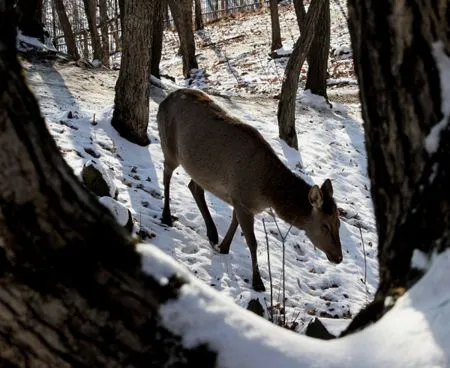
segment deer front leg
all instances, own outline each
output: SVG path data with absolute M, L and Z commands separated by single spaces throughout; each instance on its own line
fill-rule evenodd
M 265 287 L 263 283 L 261 278 L 257 260 L 257 244 L 256 239 L 254 233 L 254 215 L 245 209 L 235 205 L 236 216 L 239 223 L 244 234 L 247 244 L 249 248 L 251 257 L 252 265 L 252 286 L 255 291 L 265 291 Z

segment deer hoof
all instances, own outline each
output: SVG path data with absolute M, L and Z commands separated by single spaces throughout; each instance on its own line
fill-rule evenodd
M 252 284 L 254 290 L 258 292 L 264 292 L 266 290 L 264 285 L 262 281 L 260 279 L 259 282 L 253 282 L 253 286 Z
M 217 245 L 218 243 L 218 234 L 216 233 L 214 234 L 207 234 L 209 241 L 211 245 Z
M 163 216 L 161 220 L 161 223 L 170 227 L 174 226 L 173 225 L 173 221 L 171 217 L 172 216 L 165 217 Z

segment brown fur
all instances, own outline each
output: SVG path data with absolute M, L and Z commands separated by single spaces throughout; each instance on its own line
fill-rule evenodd
M 305 231 L 314 244 L 326 253 L 331 261 L 338 263 L 343 259 L 339 237 L 339 220 L 335 203 L 333 199 L 331 182 L 326 181 L 321 189 L 317 186 L 312 187 L 291 172 L 281 161 L 268 143 L 257 130 L 230 115 L 203 92 L 190 89 L 180 89 L 170 94 L 160 105 L 157 117 L 162 149 L 164 154 L 164 183 L 165 197 L 162 221 L 168 225 L 172 224 L 169 202 L 170 179 L 175 168 L 181 165 L 192 178 L 189 187 L 204 218 L 209 240 L 216 245 L 218 241 L 217 231 L 204 199 L 204 190 L 209 191 L 234 207 L 232 223 L 219 248 L 222 253 L 228 253 L 232 238 L 239 222 L 243 231 L 252 256 L 253 276 L 253 287 L 257 290 L 263 290 L 264 286 L 260 277 L 256 256 L 256 241 L 253 228 L 254 215 L 271 206 L 282 219 Z

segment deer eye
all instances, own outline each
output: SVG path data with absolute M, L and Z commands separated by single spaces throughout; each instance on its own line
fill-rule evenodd
M 322 230 L 326 232 L 330 232 L 330 227 L 327 225 L 322 225 Z

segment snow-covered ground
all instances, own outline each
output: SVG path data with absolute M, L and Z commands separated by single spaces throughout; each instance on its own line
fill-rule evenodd
M 199 64 L 211 75 L 201 83 L 204 88 L 230 97 L 217 97 L 218 102 L 243 121 L 257 128 L 268 141 L 285 164 L 308 182 L 321 184 L 327 177 L 333 181 L 335 198 L 342 213 L 340 233 L 345 261 L 338 265 L 331 264 L 321 252 L 315 249 L 302 231 L 292 229 L 286 241 L 286 321 L 301 333 L 313 316 L 320 316 L 331 330 L 336 333 L 344 328 L 358 311 L 372 299 L 378 280 L 376 231 L 372 208 L 360 108 L 353 89 L 330 90 L 331 109 L 321 98 L 301 92 L 298 99 L 296 123 L 300 152 L 293 150 L 279 139 L 276 117 L 277 101 L 272 97 L 280 92 L 280 81 L 271 79 L 278 74 L 282 76 L 284 61 L 268 61 L 270 26 L 268 12 L 207 26 L 204 32 L 216 40 L 245 34 L 235 49 L 226 42 L 227 57 L 235 61 L 233 72 L 225 63 L 215 64 L 214 50 L 206 46 L 199 51 Z M 123 140 L 110 125 L 113 110 L 114 88 L 118 72 L 102 70 L 85 70 L 72 65 L 23 62 L 27 78 L 38 99 L 49 129 L 70 166 L 79 174 L 85 162 L 93 158 L 108 171 L 118 190 L 118 200 L 131 210 L 136 223 L 135 229 L 146 242 L 155 246 L 181 263 L 199 279 L 219 291 L 227 298 L 244 308 L 252 298 L 259 298 L 264 307 L 270 305 L 266 237 L 263 226 L 265 221 L 270 252 L 275 310 L 280 310 L 281 296 L 282 246 L 281 237 L 290 227 L 278 219 L 281 235 L 271 214 L 266 211 L 256 217 L 255 226 L 261 275 L 267 289 L 265 293 L 254 292 L 251 287 L 250 254 L 240 230 L 235 235 L 229 256 L 218 254 L 209 245 L 203 220 L 187 187 L 189 178 L 181 168 L 176 171 L 171 184 L 171 211 L 177 218 L 173 228 L 162 226 L 160 221 L 163 196 L 162 176 L 163 160 L 155 117 L 158 106 L 168 91 L 153 86 L 150 104 L 151 114 L 148 131 L 152 143 L 147 147 L 140 147 Z M 207 193 L 207 201 L 221 237 L 225 234 L 231 219 L 231 207 Z M 171 54 L 167 45 L 162 67 L 163 73 L 174 75 L 179 86 L 183 86 L 180 58 Z M 282 27 L 286 19 L 291 19 L 292 28 L 283 32 L 293 33 L 292 40 L 298 35 L 293 8 L 282 9 Z M 332 45 L 344 48 L 345 25 L 338 26 L 334 22 L 333 29 L 340 29 L 332 34 Z M 280 63 L 260 68 L 259 55 L 263 54 L 265 63 Z M 245 81 L 245 87 L 233 76 L 234 72 Z M 151 245 L 139 246 L 144 255 Z M 169 90 L 176 87 L 165 80 Z M 291 37 L 285 35 L 287 45 Z

